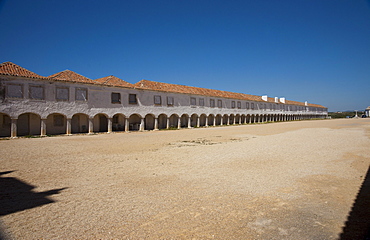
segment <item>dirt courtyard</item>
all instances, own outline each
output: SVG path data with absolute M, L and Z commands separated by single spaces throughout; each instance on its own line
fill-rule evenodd
M 339 239 L 348 229 L 348 218 L 365 180 L 370 162 L 370 119 L 342 119 L 288 122 L 162 131 L 63 136 L 40 138 L 23 138 L 0 141 L 0 238 L 7 239 Z

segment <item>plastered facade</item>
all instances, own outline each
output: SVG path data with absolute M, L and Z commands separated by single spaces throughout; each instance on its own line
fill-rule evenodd
M 271 121 L 283 121 L 316 118 L 324 118 L 328 115 L 326 108 L 287 104 L 282 101 L 272 103 L 266 101 L 266 97 L 261 97 L 260 101 L 250 101 L 235 99 L 150 90 L 131 87 L 105 86 L 101 84 L 77 83 L 4 75 L 0 77 L 0 99 L 0 137 L 12 137 L 30 135 L 65 134 L 122 131 L 147 130 L 154 130 L 167 128 L 184 128 L 221 125 L 242 124 Z M 129 103 L 129 94 L 136 96 L 136 103 Z

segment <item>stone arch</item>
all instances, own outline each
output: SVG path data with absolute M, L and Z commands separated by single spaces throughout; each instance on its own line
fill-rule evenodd
M 172 114 L 169 119 L 169 127 L 172 128 L 178 128 L 178 126 L 179 116 L 176 114 Z
M 144 119 L 145 129 L 146 130 L 154 130 L 155 128 L 155 116 L 152 114 L 147 114 Z
M 198 125 L 198 115 L 196 114 L 192 114 L 191 117 L 191 127 L 197 127 Z
M 102 113 L 99 113 L 95 115 L 93 119 L 93 131 L 96 132 L 108 132 L 108 117 L 107 115 Z
M 208 125 L 211 126 L 215 126 L 216 124 L 216 120 L 214 115 L 212 114 L 211 113 L 208 117 Z
M 202 128 L 203 127 L 207 125 L 207 115 L 205 114 L 201 114 L 199 120 L 199 124 Z
M 36 135 L 41 135 L 41 119 L 40 115 L 33 113 L 24 113 L 18 116 L 17 125 L 17 136 Z
M 235 116 L 235 122 L 234 120 L 235 124 L 241 124 L 240 120 L 240 116 L 241 115 L 237 114 Z
M 81 113 L 77 113 L 72 116 L 71 125 L 71 132 L 74 133 L 88 133 L 89 122 L 89 118 L 88 115 Z
M 186 114 L 182 114 L 181 117 L 181 126 L 182 128 L 186 128 L 190 126 L 188 126 L 188 122 L 189 116 Z
M 142 117 L 138 114 L 133 114 L 128 118 L 129 126 L 129 131 L 139 131 L 140 129 L 141 121 Z
M 10 116 L 4 113 L 0 113 L 0 137 L 10 137 L 11 135 L 11 120 Z
M 125 115 L 120 113 L 115 113 L 117 114 L 113 115 L 112 120 L 112 131 L 124 131 L 125 129 Z
M 58 113 L 52 113 L 47 116 L 46 123 L 46 134 L 49 135 L 66 134 L 66 128 L 67 130 L 66 124 L 67 126 L 67 120 L 65 115 Z
M 253 123 L 252 122 L 252 118 L 250 114 L 247 114 L 246 118 L 247 124 Z
M 221 125 L 222 119 L 222 115 L 221 114 L 217 114 L 216 117 L 216 124 L 217 126 Z
M 251 123 L 256 123 L 256 115 L 255 114 L 251 114 Z
M 241 116 L 241 124 L 245 124 L 246 122 L 246 117 L 243 113 Z
M 229 124 L 232 125 L 235 123 L 235 118 L 234 114 L 230 114 L 229 119 Z
M 223 125 L 229 125 L 229 118 L 227 114 L 224 114 L 223 117 L 222 121 L 223 119 Z
M 165 114 L 160 114 L 158 117 L 158 128 L 161 129 L 166 129 L 167 127 L 167 115 Z

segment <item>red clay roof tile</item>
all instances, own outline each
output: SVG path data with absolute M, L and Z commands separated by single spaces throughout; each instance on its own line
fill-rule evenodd
M 95 82 L 106 85 L 113 86 L 127 87 L 132 88 L 134 87 L 134 85 L 123 80 L 119 78 L 112 75 L 111 76 L 103 77 L 104 78 L 95 79 L 94 82 Z
M 90 79 L 74 72 L 69 70 L 64 70 L 64 71 L 56 73 L 52 75 L 48 76 L 48 78 L 57 80 L 61 80 L 71 82 L 91 83 L 95 83 Z
M 75 82 L 95 84 L 102 84 L 112 86 L 124 87 L 142 89 L 158 91 L 178 93 L 199 95 L 215 97 L 235 99 L 264 102 L 275 103 L 275 99 L 268 97 L 266 101 L 262 100 L 262 97 L 260 96 L 216 90 L 173 84 L 163 83 L 146 80 L 142 80 L 134 84 L 129 83 L 114 76 L 109 76 L 93 80 L 69 70 L 67 70 L 45 77 L 32 72 L 11 62 L 5 62 L 0 64 L 0 74 L 5 75 L 18 76 L 42 79 L 44 80 L 49 79 L 59 81 Z M 284 101 L 287 104 L 305 106 L 305 103 L 288 100 Z M 312 104 L 308 103 L 307 105 L 313 107 L 324 108 L 326 107 L 316 104 Z
M 0 64 L 0 74 L 5 75 L 18 76 L 32 78 L 44 78 L 42 76 L 30 71 L 11 62 L 5 62 Z

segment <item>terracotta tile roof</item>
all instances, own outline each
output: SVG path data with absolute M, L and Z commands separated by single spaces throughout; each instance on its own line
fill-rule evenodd
M 228 98 L 244 100 L 258 101 L 262 101 L 261 97 L 257 96 L 240 93 L 229 92 L 225 91 L 208 89 L 188 86 L 182 85 L 163 83 L 146 80 L 142 80 L 133 85 L 138 89 L 142 89 L 160 91 L 166 92 L 181 93 L 187 94 L 202 95 L 214 97 Z
M 181 85 L 172 84 L 157 82 L 146 80 L 142 80 L 135 84 L 134 83 L 135 88 L 140 89 L 159 91 L 168 92 L 189 94 L 200 95 L 215 97 L 236 99 L 250 101 L 254 101 L 270 103 L 275 103 L 275 99 L 270 97 L 267 98 L 267 101 L 262 100 L 261 96 L 252 95 L 240 93 L 229 92 L 225 91 L 208 89 Z M 305 106 L 305 102 L 300 102 L 285 100 L 285 104 Z M 310 106 L 324 108 L 323 106 L 315 104 L 307 104 Z
M 119 78 L 112 75 L 111 76 L 103 77 L 104 78 L 95 79 L 94 82 L 98 82 L 98 83 L 111 86 L 116 86 L 125 87 L 134 88 L 134 85 L 123 80 Z
M 275 99 L 268 97 L 266 101 L 262 100 L 262 97 L 260 96 L 216 90 L 173 84 L 163 83 L 146 80 L 142 80 L 135 84 L 129 83 L 114 76 L 109 76 L 93 80 L 69 70 L 67 70 L 45 77 L 32 72 L 11 62 L 5 62 L 0 64 L 0 75 L 20 76 L 22 77 L 35 78 L 43 80 L 51 79 L 50 80 L 73 82 L 96 84 L 101 84 L 111 86 L 134 88 L 146 90 L 152 90 L 157 91 L 178 93 L 200 95 L 214 97 L 226 98 L 253 101 L 275 103 Z M 286 104 L 305 106 L 305 103 L 288 100 L 284 100 Z M 315 107 L 324 108 L 326 107 L 316 104 L 312 104 L 308 103 L 308 106 Z
M 64 71 L 56 73 L 52 75 L 51 75 L 47 77 L 54 80 L 58 80 L 71 82 L 90 83 L 94 83 L 93 80 L 90 79 L 74 72 L 69 70 L 64 70 Z
M 41 76 L 22 67 L 11 62 L 5 62 L 0 64 L 0 74 L 5 75 L 18 76 L 32 78 L 45 78 Z

